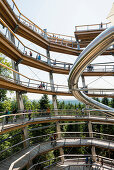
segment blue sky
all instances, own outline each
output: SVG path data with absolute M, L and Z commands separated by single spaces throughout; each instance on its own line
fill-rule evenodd
M 53 32 L 71 35 L 73 35 L 75 26 L 77 25 L 94 24 L 102 22 L 105 22 L 109 11 L 110 11 L 113 1 L 114 0 L 23 0 L 15 0 L 15 1 L 22 13 L 33 21 L 37 24 L 42 28 L 47 28 L 49 32 Z
M 20 11 L 26 16 L 40 27 L 43 29 L 47 27 L 47 31 L 52 32 L 69 35 L 74 35 L 75 27 L 77 25 L 99 24 L 102 20 L 103 23 L 108 22 L 106 18 L 111 8 L 113 1 L 114 0 L 23 0 L 15 0 L 16 3 Z M 49 82 L 49 74 L 40 70 L 36 69 L 31 69 L 37 74 L 37 78 L 30 70 L 27 66 L 20 65 L 20 72 L 24 74 L 33 78 L 33 77 L 40 80 Z M 76 58 L 75 56 L 67 55 L 51 52 L 51 58 L 55 58 L 62 61 L 66 61 L 74 63 L 74 62 Z M 60 84 L 67 84 L 67 82 L 68 76 L 64 75 L 54 74 L 54 82 Z M 42 53 L 46 54 L 45 50 L 22 38 L 20 38 L 26 45 L 37 50 Z M 34 94 L 28 94 L 29 99 L 39 99 L 42 95 Z M 106 60 L 108 61 L 113 60 L 109 55 Z M 67 97 L 62 96 L 57 98 L 61 99 L 66 99 L 66 98 Z M 98 61 L 105 60 L 100 58 L 99 58 L 95 60 Z M 69 97 L 68 96 L 67 99 L 74 99 L 75 98 Z M 92 81 L 95 78 L 91 78 L 92 79 L 88 81 Z

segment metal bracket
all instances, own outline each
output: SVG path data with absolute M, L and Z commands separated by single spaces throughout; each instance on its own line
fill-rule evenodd
M 16 26 L 13 31 L 14 31 L 15 34 L 16 32 L 19 27 L 17 24 Z
M 15 65 L 18 66 L 18 64 L 19 64 L 24 60 L 21 58 L 19 58 L 19 60 L 15 62 Z

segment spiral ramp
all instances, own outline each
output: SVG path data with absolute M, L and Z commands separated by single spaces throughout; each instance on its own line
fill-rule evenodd
M 112 114 L 113 116 L 114 109 L 100 103 L 87 96 L 83 91 L 79 91 L 78 86 L 79 77 L 82 75 L 84 70 L 87 66 L 90 63 L 99 55 L 103 54 L 104 55 L 111 54 L 110 50 L 106 50 L 109 46 L 113 44 L 114 36 L 114 27 L 111 27 L 103 32 L 94 39 L 79 56 L 73 66 L 70 72 L 69 77 L 69 88 L 74 96 L 79 100 L 87 105 L 90 105 L 95 108 L 107 110 L 108 114 Z M 57 38 L 58 44 L 54 42 L 53 37 L 48 36 L 48 40 L 41 36 L 41 35 L 45 33 L 42 29 L 41 34 L 35 33 L 34 28 L 33 30 L 26 25 L 24 25 L 23 21 L 20 21 L 20 11 L 18 18 L 13 12 L 13 11 L 5 0 L 0 0 L 2 19 L 4 19 L 9 27 L 16 33 L 47 50 L 48 47 L 50 47 L 50 51 L 60 52 L 62 53 L 74 55 L 78 55 L 81 51 L 76 49 L 76 42 L 72 42 L 70 41 L 66 42 L 61 39 L 59 41 Z M 38 154 L 42 154 L 47 152 L 50 150 L 54 150 L 58 148 L 70 146 L 71 148 L 74 144 L 75 147 L 84 146 L 98 147 L 111 150 L 114 150 L 114 144 L 105 140 L 103 145 L 103 140 L 99 141 L 93 138 L 92 140 L 88 139 L 79 139 L 80 143 L 75 143 L 78 141 L 72 138 L 67 140 L 63 140 L 63 141 L 59 139 L 55 148 L 53 148 L 50 142 L 44 142 L 41 148 L 41 152 L 38 152 L 39 145 L 37 145 L 37 151 L 33 148 L 35 152 L 33 156 Z M 22 63 L 26 65 L 32 66 L 34 64 L 35 69 L 36 67 L 49 72 L 53 70 L 54 72 L 64 74 L 68 74 L 69 69 L 66 70 L 64 69 L 52 67 L 44 63 L 43 64 L 29 57 L 29 61 L 26 55 L 24 55 L 24 51 L 22 54 L 18 54 L 18 47 L 15 51 L 13 46 L 11 51 L 15 52 L 11 57 L 18 61 L 18 58 L 23 58 Z M 31 124 L 38 123 L 50 122 L 64 121 L 76 121 L 80 120 L 80 121 L 84 120 L 84 117 L 78 117 L 64 116 L 56 117 L 56 120 L 54 114 L 54 118 L 50 117 L 44 117 L 45 121 L 41 116 L 40 120 L 35 122 L 34 116 L 30 123 L 25 118 L 25 122 L 21 124 L 13 123 L 14 125 L 7 127 L 7 125 L 3 126 L 7 129 L 2 129 L 1 134 L 7 132 L 4 130 L 13 130 L 13 128 L 21 128 Z M 29 163 L 30 157 L 30 147 L 28 147 L 26 151 L 24 149 L 24 154 L 21 150 L 20 155 L 17 153 L 20 162 L 16 168 L 13 167 L 12 164 L 14 165 L 18 159 L 17 159 L 16 155 L 8 160 L 8 159 L 1 164 L 1 168 L 7 169 L 11 166 L 12 169 L 22 169 L 22 167 Z M 59 95 L 59 93 L 51 91 L 44 91 L 40 89 L 37 89 L 37 93 L 44 93 L 54 95 Z M 113 125 L 113 119 L 109 121 L 107 118 L 98 117 L 98 119 L 94 118 L 96 122 L 105 122 L 111 121 Z M 92 121 L 92 118 L 87 115 L 86 120 L 88 121 Z M 67 92 L 68 93 L 64 94 L 62 91 L 62 95 L 68 95 L 72 94 Z M 7 84 L 7 88 L 11 86 L 11 84 Z M 4 13 L 4 9 L 7 9 L 6 14 Z M 16 57 L 14 54 L 17 53 Z M 29 158 L 26 159 L 27 155 Z M 3 82 L 1 80 L 1 85 Z M 36 93 L 36 88 L 34 92 Z M 7 40 L 5 39 L 4 43 Z M 13 3 L 15 5 L 14 0 Z M 2 119 L 4 119 L 4 115 L 3 117 Z M 94 132 L 90 132 L 90 134 L 92 133 Z M 31 150 L 31 154 L 33 154 L 32 152 Z M 1 50 L 5 51 L 4 49 Z M 29 78 L 26 79 L 30 80 Z M 24 140 L 27 141 L 28 139 Z M 14 89 L 14 87 L 11 88 Z
M 107 110 L 114 111 L 114 109 L 101 103 L 100 103 L 89 97 L 81 91 L 77 91 L 74 89 L 78 89 L 78 84 L 79 78 L 88 64 L 90 64 L 97 56 L 102 54 L 108 47 L 114 43 L 114 26 L 112 26 L 104 31 L 93 40 L 83 51 L 79 56 L 72 67 L 69 74 L 69 79 L 68 81 L 69 87 L 71 90 L 74 96 L 79 100 L 87 105 L 90 105 L 94 107 L 99 109 L 103 109 Z

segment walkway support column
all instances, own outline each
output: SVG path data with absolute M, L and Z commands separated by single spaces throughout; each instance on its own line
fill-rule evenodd
M 90 122 L 89 120 L 88 125 L 89 137 L 92 138 L 93 138 L 93 133 L 91 120 Z M 93 161 L 95 162 L 96 161 L 96 157 L 95 154 L 96 156 L 95 146 L 92 146 L 91 150 L 92 156 Z M 82 74 L 81 79 L 82 77 L 82 83 L 84 89 L 86 87 L 85 80 L 84 76 Z M 89 105 L 87 105 L 86 108 L 89 109 Z M 90 112 L 88 112 L 89 117 L 90 116 Z
M 24 92 L 20 91 L 16 91 L 16 98 L 18 107 L 18 111 L 21 112 L 23 112 L 24 108 L 23 100 L 22 93 Z M 12 60 L 11 59 L 12 63 L 12 68 L 17 71 L 19 72 L 19 65 L 18 67 L 19 63 L 23 60 L 20 59 L 16 62 L 15 62 Z M 27 127 L 23 127 L 25 128 L 22 128 L 23 133 L 22 137 L 24 141 L 25 140 L 28 138 L 28 131 Z M 18 74 L 14 72 L 13 71 L 13 75 L 15 83 L 20 83 L 20 78 L 19 74 Z M 14 45 L 15 43 L 15 38 L 13 34 L 10 34 L 12 33 L 8 31 L 8 36 L 10 40 L 11 40 Z M 24 142 L 23 144 L 25 149 L 29 144 L 28 140 L 27 142 Z
M 93 135 L 92 124 L 90 120 L 88 123 L 89 137 L 92 138 L 93 138 Z M 91 150 L 93 162 L 94 161 L 95 163 L 96 159 L 96 155 L 95 146 L 92 146 Z
M 93 138 L 93 134 L 92 123 L 90 120 L 88 123 L 88 125 L 89 137 L 92 138 Z M 95 163 L 96 159 L 96 155 L 95 146 L 92 146 L 91 151 L 92 157 L 92 159 Z M 89 109 L 89 106 L 86 106 L 87 109 Z M 88 114 L 90 117 L 90 112 Z
M 22 136 L 23 140 L 29 139 L 28 138 L 28 129 L 29 128 L 26 127 L 22 128 L 22 132 L 23 132 Z M 29 141 L 25 141 L 23 144 L 24 148 L 28 147 L 29 145 Z
M 17 91 L 16 92 L 16 97 L 18 106 L 18 110 L 21 111 L 25 110 L 24 109 L 24 106 L 23 102 L 22 93 Z M 12 59 L 12 68 L 15 70 L 19 72 L 19 65 L 18 67 L 19 63 L 23 60 L 20 59 L 16 62 L 15 63 Z M 17 83 L 21 82 L 20 81 L 20 77 L 19 74 L 17 74 L 13 72 L 14 81 Z M 15 43 L 15 38 L 13 34 L 10 34 L 12 33 L 8 31 L 8 36 L 10 40 L 11 40 L 14 45 Z
M 80 50 L 80 44 L 77 36 L 75 35 L 77 45 L 77 49 Z
M 54 108 L 55 114 L 56 115 L 58 115 L 57 104 L 57 96 L 56 95 L 52 95 L 52 100 Z M 50 70 L 49 77 L 50 77 L 51 91 L 55 91 L 54 82 L 53 76 L 53 72 L 51 71 Z M 56 122 L 56 126 L 57 136 L 58 139 L 61 139 L 61 130 L 59 122 Z M 62 164 L 64 161 L 64 156 L 61 155 L 65 155 L 64 154 L 63 148 L 61 148 L 59 149 L 60 153 L 61 159 Z M 51 66 L 50 55 L 49 49 L 48 47 L 47 54 L 47 60 L 48 64 L 50 64 Z
M 86 87 L 85 80 L 84 76 L 82 74 L 81 76 L 82 80 L 82 85 L 84 89 Z

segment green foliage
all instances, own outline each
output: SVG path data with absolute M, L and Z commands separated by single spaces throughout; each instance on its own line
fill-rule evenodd
M 12 146 L 12 145 L 16 145 L 15 144 L 20 142 L 21 140 L 22 142 L 22 136 L 21 132 L 20 134 L 21 130 L 16 130 L 14 131 L 13 131 L 6 133 L 2 135 L 0 135 L 0 151 L 3 150 L 4 150 Z M 20 149 L 24 146 L 20 145 L 19 146 L 13 149 L 14 150 L 8 149 L 5 153 L 4 151 L 2 155 L 1 153 L 0 160 L 1 160 L 7 157 L 12 155 L 13 152 L 16 152 L 20 150 Z
M 103 104 L 108 105 L 109 103 L 109 99 L 107 98 L 103 98 L 102 101 Z
M 39 108 L 42 110 L 44 110 L 48 108 L 49 106 L 50 108 L 49 101 L 47 94 L 44 94 L 40 100 L 39 103 Z
M 111 107 L 114 108 L 114 98 L 113 98 L 110 103 Z
M 0 64 L 0 75 L 3 75 L 4 77 L 4 75 L 8 77 L 10 77 L 11 71 L 4 67 L 3 68 Z M 7 91 L 8 90 L 0 89 L 0 102 L 1 102 L 7 99 L 6 95 Z M 0 62 L 5 65 L 9 67 L 11 67 L 11 63 L 6 59 L 5 60 L 5 56 L 4 58 L 0 52 Z
M 47 128 L 42 128 L 45 126 L 54 125 L 54 123 L 44 123 L 42 124 L 38 124 L 30 125 L 28 126 L 29 132 L 29 137 L 34 137 L 49 134 L 55 133 L 56 131 L 56 126 L 54 126 Z M 31 101 L 30 101 L 26 95 L 23 95 L 23 99 L 24 105 L 27 111 L 30 107 L 33 110 L 41 109 L 44 110 L 48 108 L 48 107 L 53 108 L 53 105 L 49 103 L 49 100 L 47 95 L 43 95 L 43 96 L 39 101 L 39 102 L 35 100 Z M 0 150 L 3 150 L 21 141 L 22 139 L 22 134 L 16 135 L 18 136 L 12 137 L 12 136 L 21 131 L 22 130 L 16 130 L 18 131 L 13 131 L 0 136 L 0 141 L 1 141 L 8 138 L 9 137 L 11 137 L 11 138 L 0 144 Z M 65 132 L 88 132 L 88 122 L 84 124 L 68 124 L 61 126 L 62 131 Z M 94 124 L 93 127 L 93 131 L 96 132 L 108 134 L 113 134 L 114 130 L 114 127 L 111 125 L 106 125 Z M 76 148 L 74 147 L 73 149 L 69 148 L 64 148 L 65 154 L 69 153 L 70 150 L 70 154 L 90 154 L 91 152 L 91 148 L 89 147 L 80 147 Z M 80 111 L 83 107 L 86 107 L 81 103 L 72 105 L 74 104 L 70 103 L 65 104 L 65 102 L 63 102 L 57 101 L 58 107 L 60 109 L 74 109 L 78 108 L 79 113 Z M 4 100 L 4 102 L 1 102 L 0 105 L 1 110 L 3 110 L 7 108 L 11 111 L 18 106 L 17 105 L 16 99 L 10 100 L 12 99 L 7 99 L 9 100 Z M 34 160 L 35 163 L 50 159 L 55 157 L 59 156 L 59 150 L 55 150 L 44 155 L 36 157 Z M 31 140 L 31 144 L 41 143 L 46 141 L 50 140 L 50 137 L 43 137 L 41 138 L 33 138 L 33 140 Z M 103 156 L 109 156 L 109 153 L 105 150 L 97 149 L 96 147 L 96 151 L 98 155 L 99 154 Z M 102 99 L 102 102 L 111 106 L 112 107 L 114 107 L 114 99 L 110 100 L 110 101 L 107 99 Z M 11 150 L 9 150 L 3 154 L 0 159 L 2 160 L 2 159 L 7 157 L 11 155 Z M 12 150 L 14 151 L 12 152 L 16 152 L 20 150 L 23 146 L 21 144 L 20 146 Z M 41 165 L 40 169 L 43 169 L 44 166 L 48 165 L 48 163 L 43 164 L 45 165 Z M 86 137 L 86 134 L 81 134 L 81 137 Z M 110 155 L 110 156 L 114 156 L 111 152 Z M 101 101 L 97 98 L 96 99 L 97 101 Z
M 12 100 L 8 99 L 4 101 L 3 105 L 4 111 L 6 109 L 11 110 L 11 101 Z

